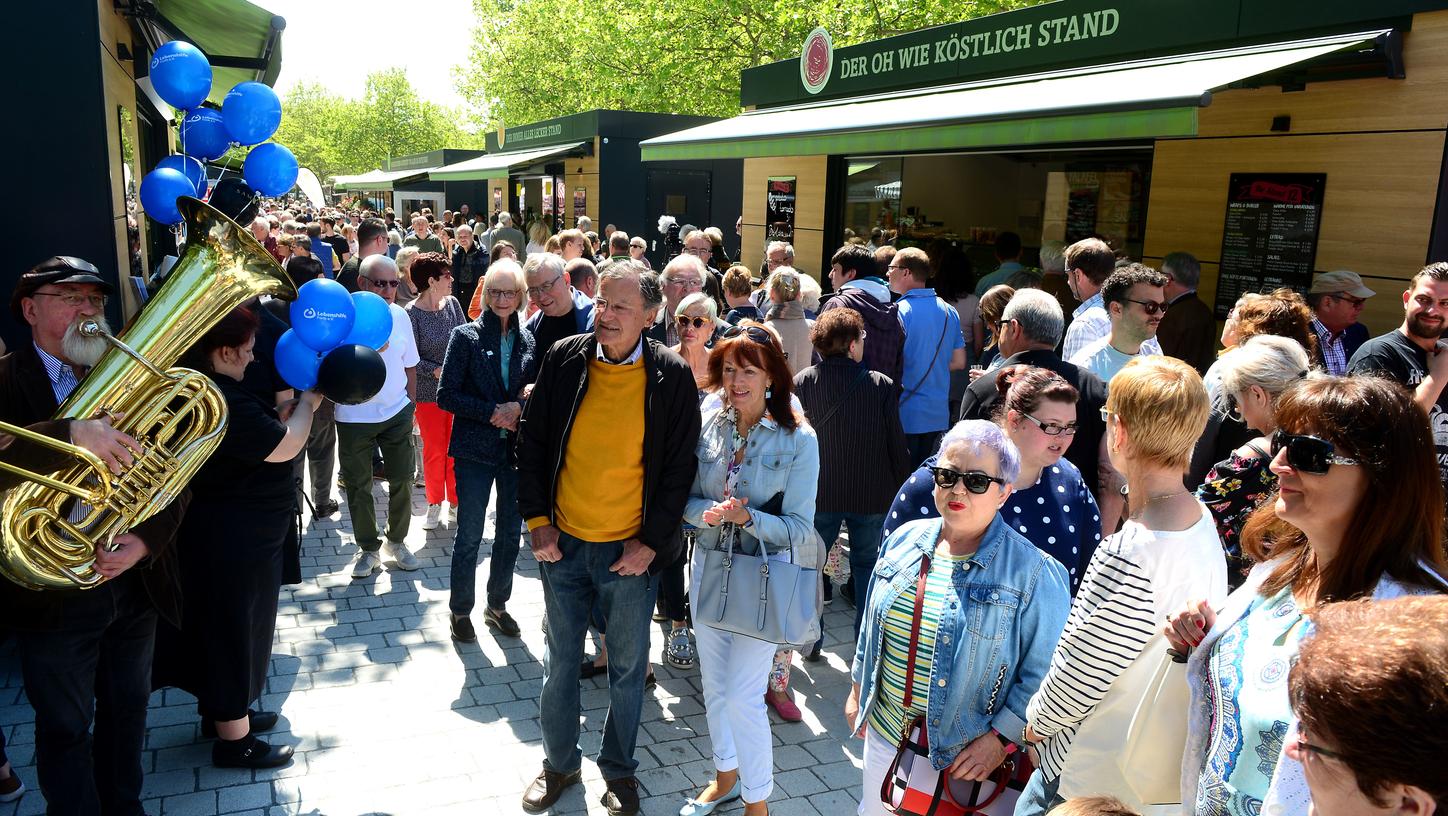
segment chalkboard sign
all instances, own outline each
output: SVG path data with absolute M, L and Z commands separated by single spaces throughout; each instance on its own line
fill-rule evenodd
M 1284 287 L 1306 294 L 1314 268 L 1326 178 L 1325 174 L 1292 173 L 1234 174 L 1230 179 L 1218 284 L 1215 300 L 1215 314 L 1218 319 L 1225 319 L 1239 298 L 1247 292 L 1264 292 Z
M 777 241 L 792 242 L 795 220 L 796 196 L 796 177 L 772 177 L 768 178 L 765 234 L 766 242 Z

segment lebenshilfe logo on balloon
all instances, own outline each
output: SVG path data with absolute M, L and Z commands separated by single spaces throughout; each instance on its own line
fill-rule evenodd
M 822 91 L 828 83 L 832 71 L 833 57 L 832 39 L 824 27 L 817 27 L 807 36 L 800 57 L 800 75 L 802 84 L 807 92 L 813 95 Z
M 303 310 L 303 317 L 310 320 L 319 318 L 331 320 L 344 319 L 348 316 L 342 313 L 330 312 L 320 312 L 310 306 Z

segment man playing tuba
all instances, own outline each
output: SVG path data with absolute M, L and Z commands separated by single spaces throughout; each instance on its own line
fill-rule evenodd
M 141 763 L 157 616 L 178 617 L 179 595 L 170 547 L 184 511 L 187 494 L 115 538 L 113 550 L 97 550 L 94 570 L 108 580 L 93 589 L 33 591 L 0 579 L 0 621 L 17 632 L 26 694 L 36 713 L 36 761 L 41 789 L 51 814 L 139 814 L 143 774 Z M 108 347 L 104 339 L 80 334 L 80 323 L 92 319 L 105 328 L 104 305 L 112 290 L 91 263 L 72 257 L 53 257 L 22 275 L 11 297 L 12 313 L 31 327 L 33 340 L 0 359 L 0 420 L 70 440 L 96 454 L 116 473 L 140 450 L 135 441 L 98 420 L 48 422 Z M 43 473 L 66 464 L 67 454 L 35 450 L 33 443 L 0 437 L 0 457 L 13 463 L 41 464 L 31 469 Z

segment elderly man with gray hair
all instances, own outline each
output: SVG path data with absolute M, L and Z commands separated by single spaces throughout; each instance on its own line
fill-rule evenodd
M 1097 478 L 1100 463 L 1108 461 L 1102 449 L 1105 428 L 1099 412 L 1106 399 L 1106 387 L 1099 377 L 1089 371 L 1062 360 L 1055 350 L 1064 332 L 1064 316 L 1060 305 L 1050 293 L 1039 289 L 1024 289 L 1014 295 L 1002 313 L 999 332 L 999 348 L 1003 361 L 996 374 L 977 378 L 963 395 L 960 419 L 993 419 L 1005 390 L 997 381 L 1008 377 L 1010 368 L 1017 365 L 1040 367 L 1059 374 L 1078 391 L 1076 432 L 1064 456 L 1080 470 L 1098 502 L 1109 504 L 1114 498 L 1100 489 Z M 1115 506 L 1119 509 L 1120 495 L 1114 495 Z
M 551 253 L 535 253 L 528 256 L 523 266 L 529 301 L 539 308 L 526 322 L 524 328 L 534 336 L 537 356 L 541 359 L 552 345 L 561 339 L 593 330 L 593 300 L 572 287 L 566 263 L 561 256 Z
M 1172 252 L 1163 259 L 1161 271 L 1167 278 L 1165 292 L 1168 308 L 1157 329 L 1157 338 L 1164 354 L 1183 360 L 1203 375 L 1216 359 L 1217 335 L 1214 315 L 1211 308 L 1196 294 L 1202 265 L 1193 255 L 1185 252 Z
M 494 242 L 500 240 L 508 241 L 516 249 L 521 252 L 528 242 L 522 231 L 513 225 L 513 219 L 510 213 L 506 211 L 498 212 L 497 225 L 491 232 L 487 246 L 490 251 Z
M 565 789 L 581 781 L 579 668 L 590 615 L 596 608 L 607 622 L 609 703 L 597 762 L 607 788 L 602 804 L 613 815 L 638 813 L 639 795 L 634 756 L 648 664 L 650 621 L 658 588 L 657 573 L 682 557 L 682 543 L 677 533 L 693 480 L 701 421 L 694 378 L 689 366 L 674 352 L 643 335 L 663 303 L 657 277 L 635 262 L 624 260 L 600 272 L 593 332 L 558 341 L 542 360 L 534 388 L 524 410 L 517 449 L 519 509 L 531 533 L 530 547 L 539 564 L 548 624 L 540 709 L 544 758 L 542 771 L 524 792 L 522 809 L 535 814 L 554 806 Z
M 392 330 L 386 345 L 379 351 L 387 370 L 383 387 L 371 400 L 355 405 L 336 404 L 337 450 L 345 495 L 359 549 L 351 571 L 353 579 L 366 578 L 382 566 L 379 550 L 399 569 L 416 570 L 420 564 L 404 543 L 410 526 L 414 455 L 412 440 L 416 389 L 415 367 L 420 360 L 410 318 L 395 302 L 401 280 L 396 263 L 385 255 L 372 255 L 363 260 L 359 268 L 359 287 L 385 299 L 392 319 Z M 380 449 L 389 492 L 385 547 L 378 535 L 372 489 L 372 454 Z
M 704 291 L 706 277 L 709 273 L 704 262 L 694 255 L 685 253 L 675 257 L 668 262 L 659 276 L 664 302 L 657 319 L 646 331 L 649 337 L 669 347 L 678 346 L 679 336 L 674 316 L 679 305 L 691 293 Z

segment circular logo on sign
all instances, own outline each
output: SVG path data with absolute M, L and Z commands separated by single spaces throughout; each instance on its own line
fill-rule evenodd
M 833 56 L 832 41 L 827 31 L 822 27 L 816 27 L 806 38 L 800 58 L 800 74 L 803 87 L 811 94 L 816 94 L 823 90 L 830 78 Z
M 305 319 L 311 320 L 316 319 L 317 315 L 316 308 L 308 307 L 304 309 L 303 315 Z

